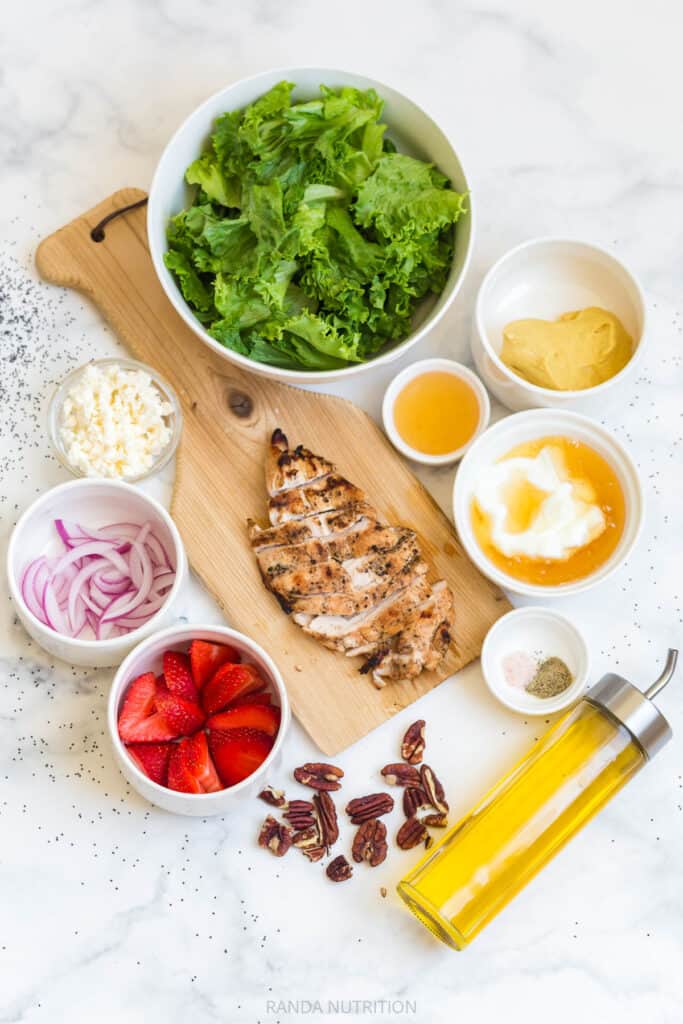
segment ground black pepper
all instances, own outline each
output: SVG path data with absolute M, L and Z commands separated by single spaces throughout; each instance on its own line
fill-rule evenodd
M 546 659 L 539 664 L 532 679 L 525 688 L 527 692 L 540 698 L 549 698 L 559 695 L 569 687 L 573 681 L 573 676 L 566 664 L 558 657 L 554 656 Z

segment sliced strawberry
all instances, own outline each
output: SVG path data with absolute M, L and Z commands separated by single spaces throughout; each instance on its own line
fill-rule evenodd
M 235 728 L 249 728 L 261 731 L 274 738 L 279 728 L 280 718 L 280 708 L 275 706 L 266 706 L 255 703 L 246 703 L 239 706 L 233 706 L 208 718 L 206 725 L 209 730 L 215 729 L 224 731 Z
M 205 719 L 204 713 L 197 703 L 186 700 L 171 692 L 157 692 L 156 705 L 158 712 L 167 723 L 172 732 L 174 737 L 186 736 L 192 734 L 202 727 Z
M 185 759 L 188 768 L 200 784 L 204 792 L 214 792 L 223 788 L 208 748 L 207 738 L 205 732 L 200 732 L 182 741 L 185 751 Z
M 158 712 L 157 703 L 158 690 L 154 673 L 148 672 L 136 678 L 130 685 L 126 693 L 118 718 L 118 726 L 120 738 L 124 743 L 161 742 L 176 738 L 178 734 L 164 717 Z
M 127 751 L 133 761 L 141 771 L 147 775 L 151 780 L 160 785 L 166 786 L 167 782 L 169 758 L 175 745 L 169 741 L 162 743 L 134 743 L 127 745 Z
M 267 691 L 263 692 L 253 692 L 244 694 L 241 696 L 236 698 L 231 701 L 231 707 L 236 707 L 245 704 L 251 704 L 270 705 L 272 701 L 272 696 L 270 692 Z
M 245 694 L 265 689 L 266 684 L 252 665 L 238 665 L 228 663 L 221 667 L 204 687 L 201 696 L 204 709 L 209 715 L 219 711 L 226 707 L 234 699 Z
M 205 683 L 209 680 L 222 665 L 229 662 L 235 664 L 240 663 L 240 656 L 237 649 L 227 644 L 219 644 L 195 638 L 190 644 L 189 653 L 193 677 L 197 688 L 201 689 Z
M 247 728 L 238 728 L 223 732 L 217 730 L 211 731 L 208 736 L 209 748 L 220 777 L 226 787 L 236 784 L 252 774 L 268 756 L 273 744 L 273 739 L 259 731 Z
M 180 741 L 174 748 L 169 764 L 168 777 L 169 788 L 184 792 L 201 793 L 218 791 L 223 787 L 208 749 L 206 736 L 202 731 Z
M 199 703 L 199 695 L 193 679 L 188 655 L 173 651 L 166 651 L 163 656 L 163 671 L 166 684 L 170 692 L 184 699 L 195 703 Z
M 186 762 L 186 758 L 183 747 L 187 740 L 182 740 L 177 744 L 175 744 L 169 761 L 167 786 L 171 789 L 182 792 L 193 793 L 202 793 L 203 791 L 198 779 L 191 772 Z

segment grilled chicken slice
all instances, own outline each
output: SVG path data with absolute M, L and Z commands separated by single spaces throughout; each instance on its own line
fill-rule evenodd
M 341 476 L 331 473 L 309 484 L 276 492 L 271 496 L 269 508 L 270 521 L 273 526 L 293 519 L 300 519 L 314 514 L 337 509 L 366 500 L 364 492 Z
M 428 565 L 423 561 L 414 530 L 383 524 L 362 490 L 341 476 L 330 462 L 301 446 L 291 450 L 282 430 L 274 431 L 266 466 L 270 527 L 264 529 L 249 520 L 249 535 L 265 584 L 301 628 L 329 648 L 366 659 L 360 671 L 369 673 L 378 687 L 388 679 L 412 678 L 425 668 L 435 668 L 449 648 L 454 616 L 452 594 L 443 580 L 431 587 L 427 581 Z
M 433 585 L 431 596 L 412 610 L 406 618 L 402 629 L 384 652 L 380 648 L 369 658 L 361 669 L 363 673 L 371 671 L 376 685 L 382 686 L 387 679 L 398 679 L 415 678 L 421 671 L 435 668 L 444 656 L 452 639 L 454 612 L 452 595 L 444 580 Z
M 370 587 L 383 583 L 405 571 L 406 567 L 420 559 L 420 551 L 414 533 L 406 529 L 396 540 L 394 546 L 376 552 L 372 551 L 360 556 L 343 559 L 327 558 L 323 561 L 307 563 L 270 575 L 270 587 L 286 599 L 317 594 L 362 594 Z
M 387 597 L 367 611 L 354 616 L 326 615 L 311 616 L 296 612 L 294 619 L 307 633 L 329 648 L 345 653 L 349 656 L 367 655 L 373 652 L 378 645 L 384 645 L 401 630 L 406 615 L 414 606 L 430 597 L 431 588 L 424 575 L 418 575 L 408 586 Z
M 328 560 L 334 560 L 340 564 L 349 559 L 358 559 L 370 554 L 376 555 L 394 548 L 401 538 L 407 534 L 412 536 L 411 532 L 401 527 L 369 525 L 360 528 L 346 531 L 341 534 L 290 544 L 257 548 L 260 570 L 270 578 L 288 570 L 299 569 Z
M 417 576 L 426 575 L 428 571 L 428 565 L 419 557 L 412 561 L 406 562 L 398 573 L 381 578 L 361 590 L 354 590 L 348 593 L 311 593 L 294 596 L 283 596 L 276 587 L 279 577 L 269 581 L 270 588 L 278 599 L 282 607 L 290 612 L 314 615 L 335 615 L 354 616 L 373 607 L 379 602 L 408 586 Z
M 337 510 L 335 509 L 318 515 L 312 515 L 300 520 L 290 520 L 277 525 L 264 529 L 248 519 L 249 534 L 252 545 L 260 558 L 266 549 L 283 548 L 289 545 L 299 544 L 318 539 L 335 540 L 345 537 L 350 533 L 358 533 L 375 526 L 378 514 L 368 502 L 363 502 Z
M 314 454 L 301 445 L 290 452 L 285 435 L 277 429 L 273 434 L 266 467 L 267 485 L 271 495 L 291 488 L 308 484 L 329 474 L 334 470 L 334 466 L 322 457 Z

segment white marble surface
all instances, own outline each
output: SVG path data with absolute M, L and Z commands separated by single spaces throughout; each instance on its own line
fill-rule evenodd
M 642 472 L 649 504 L 645 534 L 629 564 L 598 592 L 563 604 L 591 638 L 595 675 L 612 666 L 642 682 L 654 675 L 667 645 L 681 642 L 683 588 L 680 533 L 683 507 L 680 290 L 683 268 L 681 7 L 675 0 L 652 0 L 645 6 L 614 0 L 413 3 L 213 2 L 106 0 L 29 0 L 5 10 L 0 38 L 0 159 L 2 167 L 0 266 L 0 531 L 3 549 L 18 512 L 38 493 L 66 477 L 49 453 L 43 418 L 50 387 L 71 365 L 118 349 L 94 310 L 77 296 L 33 283 L 32 253 L 38 239 L 121 185 L 147 186 L 161 148 L 176 124 L 204 97 L 233 79 L 271 66 L 316 63 L 364 71 L 414 96 L 444 125 L 464 157 L 479 204 L 479 236 L 467 284 L 442 329 L 421 350 L 465 356 L 472 297 L 486 267 L 509 246 L 538 233 L 568 234 L 612 245 L 640 274 L 651 302 L 652 330 L 642 370 L 607 421 L 630 446 Z M 253 845 L 262 810 L 254 801 L 228 820 L 193 821 L 156 812 L 130 793 L 113 765 L 104 731 L 104 707 L 111 672 L 81 672 L 51 661 L 27 641 L 7 598 L 1 603 L 0 750 L 0 1023 L 143 1024 L 320 1020 L 314 1000 L 377 1001 L 324 1019 L 355 1019 L 573 1024 L 578 1018 L 597 1024 L 681 1021 L 683 933 L 683 675 L 660 700 L 678 734 L 674 742 L 463 955 L 438 945 L 397 903 L 392 887 L 414 857 L 394 852 L 379 870 L 359 870 L 345 887 L 334 887 L 299 856 L 277 861 Z M 429 723 L 430 759 L 444 778 L 455 814 L 464 811 L 528 745 L 538 729 L 492 703 L 474 666 L 423 700 L 419 710 Z M 362 792 L 378 766 L 395 757 L 397 739 L 414 712 L 408 711 L 340 757 L 352 792 Z M 390 370 L 345 389 L 376 415 Z M 189 619 L 221 621 L 218 611 L 195 583 L 186 592 L 182 611 Z M 296 725 L 285 752 L 288 767 L 316 753 Z M 447 509 L 451 470 L 423 477 Z M 299 1012 L 269 1009 L 268 1001 L 299 1000 Z M 380 1001 L 414 1002 L 416 1011 L 390 1012 Z M 171 471 L 148 488 L 167 499 Z

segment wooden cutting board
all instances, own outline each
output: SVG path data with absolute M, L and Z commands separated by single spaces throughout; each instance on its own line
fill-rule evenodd
M 101 242 L 91 239 L 91 229 L 111 212 L 145 198 L 141 190 L 122 189 L 42 242 L 35 257 L 40 274 L 47 280 L 88 294 L 135 357 L 154 367 L 175 387 L 183 407 L 184 427 L 178 458 L 172 513 L 184 540 L 192 568 L 220 604 L 231 624 L 258 640 L 280 666 L 295 714 L 325 755 L 335 755 L 477 657 L 487 628 L 510 607 L 501 592 L 481 576 L 465 555 L 448 520 L 367 414 L 346 400 L 286 386 L 240 370 L 205 346 L 182 321 L 167 299 L 153 269 L 147 245 L 144 207 L 123 214 L 106 226 Z M 342 474 L 364 489 L 387 522 L 414 527 L 434 576 L 446 578 L 454 593 L 457 617 L 454 645 L 439 671 L 379 689 L 357 672 L 359 661 L 327 651 L 292 624 L 262 583 L 246 537 L 246 517 L 266 522 L 264 463 L 267 441 L 276 425 L 283 429 L 292 444 L 302 443 L 336 463 Z

